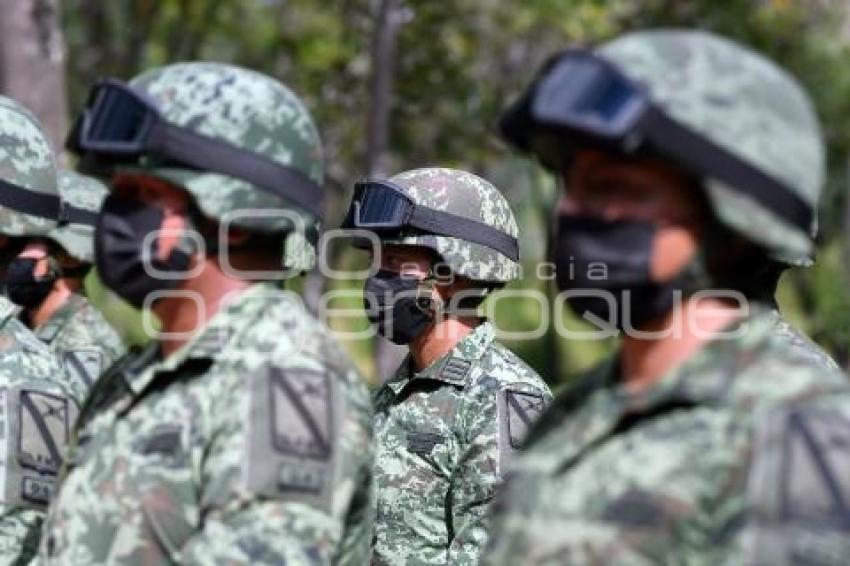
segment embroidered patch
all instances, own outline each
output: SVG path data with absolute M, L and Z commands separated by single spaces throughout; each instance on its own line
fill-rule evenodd
M 22 478 L 21 491 L 21 499 L 40 506 L 46 506 L 52 497 L 54 489 L 54 484 L 53 480 L 44 480 L 39 478 L 26 476 Z
M 178 425 L 164 424 L 157 427 L 148 435 L 138 439 L 133 448 L 138 452 L 145 455 L 159 455 L 169 457 L 175 456 L 181 452 L 182 446 L 181 438 L 182 434 L 182 428 Z
M 422 455 L 427 455 L 431 453 L 436 445 L 445 443 L 445 438 L 441 435 L 436 433 L 416 432 L 409 432 L 407 435 L 407 447 L 408 451 Z
M 67 367 L 77 375 L 86 386 L 90 388 L 101 372 L 104 367 L 105 362 L 101 352 L 94 350 L 77 350 L 66 352 L 65 357 Z
M 19 420 L 20 426 L 18 448 L 19 461 L 22 466 L 53 475 L 57 473 L 62 462 L 63 455 L 70 433 L 69 403 L 67 398 L 37 391 L 21 390 L 19 397 Z
M 527 434 L 530 427 L 547 406 L 542 395 L 531 393 L 507 390 L 504 392 L 505 398 L 505 417 L 510 445 L 515 449 L 519 447 Z
M 844 407 L 830 408 L 802 407 L 775 411 L 758 422 L 747 486 L 747 504 L 752 513 L 750 556 L 746 562 L 760 564 L 797 563 L 844 564 L 850 548 L 847 541 L 850 530 L 850 482 L 846 473 L 850 463 L 850 416 Z
M 466 377 L 467 374 L 472 365 L 470 361 L 459 358 L 452 358 L 447 361 L 440 374 L 444 378 L 451 380 L 460 380 Z
M 272 436 L 274 448 L 282 454 L 294 455 L 319 460 L 327 460 L 331 454 L 331 422 L 329 385 L 325 374 L 300 371 L 296 372 L 285 372 L 277 368 L 272 368 L 269 382 L 270 390 Z
M 246 447 L 248 451 L 244 469 L 247 486 L 250 491 L 272 497 L 283 497 L 290 501 L 299 501 L 324 510 L 331 509 L 336 452 L 335 441 L 339 433 L 338 424 L 334 416 L 336 404 L 343 402 L 336 395 L 330 376 L 323 372 L 301 368 L 284 369 L 273 367 L 261 369 L 261 373 L 251 380 L 251 406 Z

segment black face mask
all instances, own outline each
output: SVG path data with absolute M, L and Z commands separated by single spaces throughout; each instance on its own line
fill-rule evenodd
M 382 270 L 366 280 L 364 288 L 364 305 L 368 320 L 376 326 L 377 332 L 396 344 L 409 344 L 431 324 L 433 320 L 430 310 L 430 295 L 419 298 L 417 293 L 422 281 L 412 278 L 406 278 L 397 273 Z
M 95 255 L 99 276 L 106 286 L 135 307 L 142 308 L 149 293 L 174 288 L 181 280 L 173 278 L 165 279 L 149 272 L 151 267 L 160 272 L 178 273 L 187 271 L 192 255 L 180 249 L 173 249 L 166 260 L 157 259 L 155 252 L 157 238 L 151 238 L 148 246 L 144 246 L 145 236 L 161 228 L 164 215 L 162 210 L 135 200 L 111 194 L 105 200 L 98 218 L 95 236 Z
M 8 242 L 4 246 L 0 247 L 0 269 L 12 262 L 20 253 L 23 249 L 26 243 L 26 238 L 17 237 L 15 238 L 8 238 Z
M 34 272 L 37 262 L 35 258 L 16 257 L 7 266 L 5 277 L 5 291 L 8 298 L 14 303 L 25 308 L 33 308 L 41 304 L 53 288 L 58 276 L 55 270 L 51 268 L 48 274 L 42 277 L 35 277 Z
M 618 329 L 639 328 L 647 322 L 668 313 L 673 307 L 680 284 L 678 280 L 667 282 L 651 281 L 650 266 L 655 228 L 651 223 L 639 221 L 619 221 L 613 222 L 591 217 L 559 216 L 556 237 L 553 248 L 553 259 L 556 269 L 556 283 L 561 291 L 604 291 L 609 298 L 581 295 L 568 297 L 567 302 L 579 317 L 587 312 L 613 324 Z

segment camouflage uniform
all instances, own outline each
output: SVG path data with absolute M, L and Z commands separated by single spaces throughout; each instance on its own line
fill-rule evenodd
M 499 483 L 504 465 L 524 437 L 527 427 L 551 400 L 551 393 L 538 375 L 512 352 L 495 341 L 493 327 L 487 322 L 479 326 L 450 352 L 423 370 L 415 372 L 409 357 L 395 375 L 374 394 L 376 436 L 378 440 L 376 465 L 377 505 L 374 564 L 475 564 L 488 534 L 486 514 Z
M 785 337 L 789 346 L 797 350 L 802 356 L 806 356 L 810 361 L 811 365 L 831 371 L 841 371 L 840 365 L 822 348 L 808 337 L 793 326 L 783 317 L 779 311 L 774 309 L 771 313 L 775 322 L 775 327 L 774 332 Z
M 850 458 L 850 388 L 829 357 L 784 321 L 772 307 L 759 301 L 749 301 L 750 313 L 713 337 L 687 359 L 644 389 L 630 388 L 622 378 L 617 356 L 580 378 L 556 399 L 529 435 L 527 449 L 508 472 L 505 487 L 494 505 L 493 531 L 483 564 L 844 564 L 850 544 L 845 474 Z M 645 85 L 654 102 L 696 132 L 784 182 L 814 210 L 823 182 L 824 150 L 817 121 L 805 92 L 787 75 L 763 57 L 722 38 L 701 32 L 668 31 L 632 33 L 599 48 L 596 52 Z M 815 222 L 808 232 L 784 222 L 769 209 L 713 179 L 705 178 L 702 183 L 717 221 L 739 237 L 762 246 L 774 261 L 788 265 L 810 265 Z
M 494 340 L 494 328 L 485 320 L 448 353 L 421 371 L 415 372 L 409 356 L 394 376 L 375 393 L 377 453 L 376 467 L 377 507 L 373 564 L 475 564 L 488 534 L 486 513 L 501 478 L 502 467 L 524 435 L 526 427 L 551 400 L 551 393 L 541 378 L 517 356 Z M 516 238 L 519 231 L 508 202 L 492 184 L 470 173 L 444 168 L 426 168 L 403 172 L 389 180 L 420 206 L 448 212 L 488 225 Z M 453 237 L 423 233 L 409 233 L 381 239 L 382 244 L 423 247 L 435 251 L 453 274 L 497 286 L 519 277 L 519 263 L 485 245 Z
M 370 407 L 365 387 L 342 351 L 295 298 L 269 284 L 258 284 L 236 296 L 189 344 L 165 359 L 149 364 L 150 351 L 117 365 L 99 381 L 83 411 L 60 490 L 48 518 L 42 556 L 46 563 L 92 564 L 97 563 L 147 564 L 168 562 L 209 563 L 366 564 L 370 530 L 368 485 L 370 481 Z
M 256 283 L 230 297 L 189 342 L 162 360 L 154 346 L 121 359 L 96 382 L 74 434 L 68 464 L 45 527 L 39 556 L 44 563 L 186 563 L 363 564 L 368 562 L 372 495 L 371 406 L 366 386 L 327 329 L 306 311 L 298 298 L 268 283 Z M 311 117 L 300 101 L 284 86 L 260 74 L 223 64 L 176 64 L 144 74 L 130 84 L 155 100 L 167 120 L 281 162 L 321 184 L 321 145 Z M 248 208 L 293 210 L 289 203 L 238 178 L 151 161 L 142 168 L 124 171 L 164 179 L 187 190 L 204 215 L 218 220 Z M 286 219 L 247 213 L 233 220 L 251 231 L 286 232 L 285 265 L 308 269 L 316 254 L 312 244 L 294 232 Z M 305 225 L 318 222 L 299 210 Z
M 844 375 L 816 368 L 803 350 L 792 347 L 786 336 L 776 333 L 774 313 L 756 307 L 749 318 L 735 325 L 744 330 L 739 338 L 714 340 L 651 387 L 637 394 L 620 384 L 617 361 L 609 361 L 575 383 L 557 399 L 528 438 L 528 449 L 511 469 L 495 510 L 492 542 L 483 564 L 786 564 L 771 558 L 770 535 L 781 537 L 783 522 L 810 534 L 812 546 L 820 543 L 823 556 L 841 549 L 840 559 L 811 563 L 834 564 L 846 562 L 847 534 L 839 518 L 818 525 L 806 523 L 806 509 L 822 496 L 830 502 L 829 475 L 800 478 L 799 483 L 776 481 L 776 475 L 792 466 L 801 472 L 818 461 L 805 444 L 796 446 L 810 430 L 824 450 L 829 472 L 843 474 L 850 456 L 845 445 L 835 444 L 830 455 L 828 445 L 848 438 L 847 427 L 842 436 L 816 425 L 850 417 L 850 396 Z M 767 444 L 761 439 L 778 433 L 790 443 L 784 447 Z M 795 417 L 810 425 L 798 429 L 787 425 Z M 805 551 L 805 539 L 791 539 L 800 551 Z M 836 546 L 830 538 L 844 534 L 844 542 Z M 810 550 L 797 558 L 815 557 Z
M 0 494 L 0 563 L 26 562 L 35 554 L 46 504 L 51 496 L 70 430 L 86 391 L 82 384 L 67 375 L 60 360 L 16 318 L 18 308 L 5 297 L 0 296 Z M 0 168 L 3 180 L 24 190 L 55 195 L 57 182 L 54 158 L 45 135 L 34 117 L 14 101 L 0 96 Z M 8 207 L 0 207 L 0 233 L 10 236 L 43 235 L 57 223 L 55 219 L 32 216 Z
M 126 348 L 117 332 L 81 292 L 70 297 L 66 303 L 59 307 L 47 321 L 32 331 L 63 359 L 69 372 L 76 376 L 76 381 L 90 387 L 95 379 L 125 352 Z M 106 187 L 94 179 L 64 169 L 59 175 L 59 194 L 63 201 L 82 210 L 97 212 L 107 191 Z M 61 223 L 48 233 L 49 238 L 60 245 L 71 257 L 89 264 L 93 262 L 93 226 L 74 223 Z
M 75 381 L 90 388 L 96 378 L 104 372 L 110 365 L 124 354 L 126 348 L 117 332 L 105 319 L 99 310 L 93 306 L 83 294 L 73 294 L 45 323 L 34 330 L 34 334 L 62 358 L 68 371 L 78 377 Z

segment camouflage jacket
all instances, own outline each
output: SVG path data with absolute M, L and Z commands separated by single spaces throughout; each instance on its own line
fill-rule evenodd
M 48 321 L 33 330 L 34 334 L 56 352 L 65 363 L 68 372 L 73 374 L 79 382 L 89 389 L 94 380 L 125 352 L 126 348 L 117 332 L 106 320 L 103 316 L 83 295 L 73 294 L 66 303 L 59 308 Z
M 806 352 L 790 343 L 787 335 L 776 330 L 776 316 L 767 309 L 754 306 L 750 316 L 726 328 L 738 336 L 713 340 L 655 384 L 638 393 L 620 384 L 616 360 L 602 365 L 559 396 L 528 437 L 527 450 L 515 462 L 494 507 L 493 531 L 483 564 L 765 564 L 778 565 L 802 563 L 845 564 L 850 543 L 847 501 L 850 485 L 844 479 L 850 466 L 850 390 L 843 375 L 817 367 Z
M 363 564 L 368 562 L 372 494 L 371 410 L 367 388 L 329 332 L 307 313 L 297 297 L 270 285 L 258 284 L 234 296 L 186 345 L 161 361 L 155 347 L 121 359 L 97 382 L 81 412 L 57 496 L 45 524 L 40 551 L 42 562 L 68 564 L 158 564 L 166 562 L 216 564 Z
M 786 321 L 779 311 L 773 310 L 771 313 L 775 320 L 775 331 L 779 334 L 785 336 L 790 346 L 796 349 L 801 356 L 808 357 L 812 365 L 829 370 L 840 371 L 840 367 L 836 361 L 822 348 L 799 330 Z
M 375 393 L 375 433 L 377 441 L 376 478 L 377 508 L 373 564 L 475 564 L 487 535 L 486 513 L 501 478 L 502 467 L 526 432 L 528 424 L 551 400 L 551 393 L 541 378 L 512 352 L 494 341 L 493 327 L 485 321 L 449 353 L 422 371 L 412 374 L 410 357 L 405 361 L 395 376 Z
M 2 495 L 0 506 L 0 564 L 26 562 L 35 555 L 46 505 L 53 491 L 71 427 L 85 391 L 69 383 L 60 360 L 16 318 L 16 307 L 6 298 L 0 295 L 0 488 Z

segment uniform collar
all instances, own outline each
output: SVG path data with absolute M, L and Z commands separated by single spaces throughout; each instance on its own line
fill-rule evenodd
M 770 337 L 775 321 L 769 310 L 751 302 L 749 316 L 735 321 L 725 328 L 724 333 L 736 331 L 738 337 L 714 339 L 708 342 L 681 365 L 671 370 L 656 383 L 636 393 L 621 381 L 619 360 L 616 356 L 600 365 L 571 387 L 556 401 L 553 412 L 557 412 L 569 442 L 565 446 L 558 465 L 568 465 L 584 451 L 619 429 L 629 426 L 628 422 L 676 407 L 682 408 L 719 403 L 735 395 L 733 384 L 741 357 L 756 351 Z
M 424 379 L 435 380 L 462 387 L 466 385 L 469 373 L 475 362 L 479 361 L 495 339 L 495 331 L 490 321 L 484 321 L 465 337 L 449 352 L 419 372 L 414 372 L 412 356 L 408 355 L 394 376 L 386 385 L 397 395 L 412 381 Z
M 727 335 L 734 333 L 735 337 L 714 339 L 708 342 L 683 363 L 670 371 L 657 383 L 638 393 L 629 392 L 625 386 L 617 384 L 617 394 L 627 400 L 629 411 L 643 411 L 663 403 L 678 402 L 696 404 L 706 404 L 718 401 L 732 393 L 731 381 L 736 377 L 735 366 L 740 363 L 740 354 L 757 349 L 758 345 L 769 339 L 774 330 L 776 319 L 773 310 L 751 301 L 749 316 L 734 321 L 722 331 Z
M 0 294 L 0 327 L 4 327 L 12 318 L 16 318 L 21 309 L 4 295 Z
M 185 344 L 171 355 L 131 378 L 127 383 L 136 396 L 149 385 L 157 374 L 172 372 L 193 361 L 210 363 L 218 359 L 236 337 L 255 321 L 258 316 L 273 302 L 272 293 L 284 291 L 270 283 L 257 283 L 227 298 L 221 309 L 210 319 L 208 323 Z
M 74 292 L 53 314 L 46 322 L 32 332 L 43 342 L 50 344 L 68 323 L 74 315 L 85 307 L 86 301 L 84 297 Z

